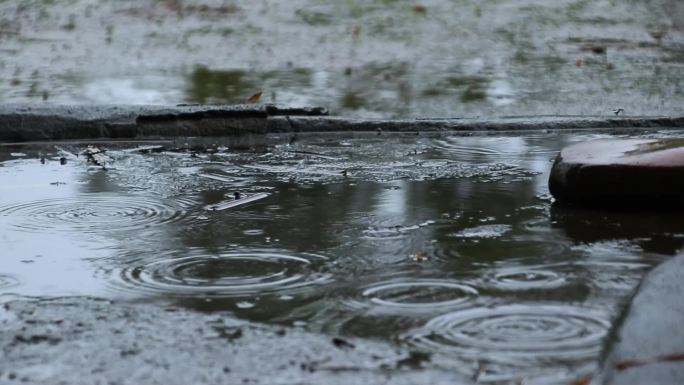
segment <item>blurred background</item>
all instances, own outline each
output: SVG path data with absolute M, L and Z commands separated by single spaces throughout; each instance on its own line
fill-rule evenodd
M 669 0 L 286 0 L 0 0 L 0 102 L 167 104 L 190 103 L 241 103 L 258 91 L 264 92 L 260 102 L 328 107 L 332 113 L 352 117 L 394 118 L 411 117 L 494 117 L 512 115 L 612 115 L 612 109 L 623 108 L 626 115 L 684 115 L 684 0 Z

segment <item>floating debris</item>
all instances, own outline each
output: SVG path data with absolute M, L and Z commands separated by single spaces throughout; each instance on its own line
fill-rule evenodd
M 424 251 L 419 251 L 414 254 L 411 255 L 411 259 L 417 262 L 422 262 L 428 259 Z
M 333 345 L 338 348 L 343 349 L 354 349 L 355 345 L 351 343 L 344 339 L 337 337 L 336 337 L 332 339 L 332 341 Z
M 208 210 L 218 211 L 240 206 L 268 197 L 270 195 L 267 193 L 258 193 L 251 195 L 243 197 L 236 192 L 234 195 L 236 199 L 230 201 L 218 203 L 218 204 L 206 206 Z
M 112 159 L 104 153 L 107 151 L 105 149 L 101 149 L 95 146 L 88 146 L 86 150 L 82 154 L 85 155 L 88 162 L 100 166 L 105 170 L 107 162 L 111 163 Z

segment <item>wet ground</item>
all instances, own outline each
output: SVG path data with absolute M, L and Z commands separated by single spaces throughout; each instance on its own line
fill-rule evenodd
M 404 133 L 304 134 L 297 137 L 270 135 L 264 144 L 249 148 L 226 147 L 223 138 L 205 140 L 203 144 L 182 142 L 104 143 L 110 160 L 102 167 L 86 162 L 85 143 L 31 144 L 0 147 L 0 259 L 0 292 L 4 302 L 18 295 L 39 297 L 84 296 L 210 312 L 227 311 L 242 319 L 294 327 L 331 336 L 366 338 L 442 357 L 460 374 L 488 383 L 515 383 L 524 377 L 530 383 L 559 383 L 593 371 L 612 321 L 645 272 L 684 246 L 684 226 L 678 213 L 624 213 L 613 211 L 573 210 L 553 205 L 547 186 L 548 172 L 559 149 L 569 144 L 612 135 L 595 132 L 538 132 L 496 135 Z M 650 131 L 641 137 L 681 136 L 680 131 Z
M 493 117 L 507 115 L 611 115 L 611 109 L 623 108 L 625 115 L 681 115 L 684 111 L 684 3 L 678 0 L 596 1 L 577 0 L 543 1 L 348 0 L 344 1 L 162 0 L 123 1 L 85 0 L 0 1 L 0 102 L 179 104 L 183 103 L 240 103 L 259 90 L 264 92 L 261 101 L 292 105 L 323 105 L 334 114 L 356 117 Z

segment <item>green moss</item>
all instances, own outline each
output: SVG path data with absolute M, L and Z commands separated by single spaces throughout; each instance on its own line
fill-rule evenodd
M 303 9 L 299 9 L 294 13 L 303 21 L 309 25 L 315 26 L 319 26 L 330 25 L 333 19 L 331 15 L 325 13 Z

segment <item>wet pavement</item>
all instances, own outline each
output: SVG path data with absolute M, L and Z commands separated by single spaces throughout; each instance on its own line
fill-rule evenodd
M 486 2 L 431 0 L 417 2 L 408 0 L 336 1 L 293 0 L 287 1 L 214 0 L 70 1 L 1 1 L 0 7 L 0 102 L 173 104 L 180 103 L 241 103 L 258 91 L 263 91 L 262 102 L 290 105 L 323 105 L 338 115 L 367 118 L 428 117 L 492 117 L 510 115 L 613 115 L 612 110 L 623 109 L 622 116 L 682 115 L 684 102 L 684 5 L 678 0 L 600 1 L 570 0 L 543 2 L 530 0 Z
M 684 307 L 681 300 L 681 296 L 684 289 L 681 279 L 684 267 L 684 255 L 679 255 L 667 261 L 649 273 L 642 282 L 639 289 L 625 313 L 611 342 L 604 365 L 604 384 L 634 385 L 647 383 L 656 384 L 678 384 L 684 377 L 684 355 L 681 350 L 684 345 L 684 334 L 679 326 L 684 316 Z
M 553 205 L 547 186 L 552 161 L 562 147 L 582 141 L 617 136 L 596 131 L 505 134 L 384 133 L 338 133 L 276 137 L 250 148 L 228 147 L 222 138 L 202 139 L 203 148 L 190 141 L 100 143 L 112 160 L 103 167 L 86 162 L 84 142 L 4 145 L 0 153 L 0 240 L 3 244 L 0 281 L 3 303 L 24 295 L 42 298 L 86 296 L 146 305 L 152 310 L 169 306 L 287 327 L 334 337 L 370 339 L 429 356 L 462 376 L 486 383 L 563 383 L 593 372 L 611 324 L 645 272 L 684 247 L 684 228 L 677 213 L 624 213 L 617 211 L 571 210 Z M 676 129 L 641 133 L 644 138 L 681 136 Z
M 3 358 L 0 362 L 0 384 L 28 384 L 61 383 L 75 384 L 113 383 L 129 385 L 142 384 L 238 384 L 242 383 L 293 384 L 310 383 L 349 384 L 352 376 L 354 382 L 390 385 L 407 385 L 421 383 L 444 385 L 467 385 L 473 382 L 449 369 L 444 360 L 415 351 L 400 349 L 382 342 L 316 335 L 297 328 L 270 327 L 237 320 L 227 314 L 200 314 L 173 307 L 164 308 L 83 298 L 61 298 L 53 300 L 17 299 L 4 303 L 0 311 L 0 322 L 4 330 L 0 335 Z

